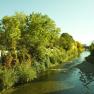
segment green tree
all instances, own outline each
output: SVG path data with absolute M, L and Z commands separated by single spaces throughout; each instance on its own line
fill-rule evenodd
M 94 55 L 94 43 L 93 41 L 89 47 L 89 49 L 91 53 L 91 55 Z
M 67 33 L 62 33 L 60 37 L 60 39 L 59 43 L 60 47 L 64 48 L 66 50 L 70 50 L 74 42 L 74 41 L 72 37 L 72 36 Z
M 8 48 L 13 49 L 15 50 L 16 48 L 17 40 L 21 39 L 20 38 L 21 33 L 19 27 L 19 22 L 16 18 L 15 16 L 10 16 L 12 17 L 6 16 L 5 16 L 2 21 L 3 25 L 3 27 L 5 34 L 6 40 L 6 44 Z
M 27 16 L 26 21 L 26 25 L 24 33 L 24 37 L 22 39 L 21 44 L 26 44 L 23 46 L 25 46 L 29 49 L 30 49 L 31 52 L 33 56 L 37 56 L 36 55 L 34 55 L 38 53 L 36 52 L 39 46 L 50 47 L 50 48 L 54 46 L 55 45 L 55 41 L 57 40 L 60 30 L 61 29 L 57 28 L 54 21 L 46 15 L 42 15 L 41 13 L 33 13 L 29 16 Z
M 4 34 L 5 38 L 5 46 L 7 49 L 8 53 L 10 53 L 13 58 L 13 60 L 12 59 L 10 65 L 12 62 L 12 61 L 18 62 L 17 57 L 17 48 L 16 50 L 17 46 L 17 43 L 20 38 L 21 34 L 21 32 L 19 28 L 19 23 L 18 19 L 14 16 L 5 16 L 4 18 L 3 16 L 2 23 L 2 24 L 4 32 L 5 36 Z
M 80 42 L 76 41 L 77 47 L 77 49 L 79 53 L 83 51 L 84 49 L 84 44 L 83 46 Z

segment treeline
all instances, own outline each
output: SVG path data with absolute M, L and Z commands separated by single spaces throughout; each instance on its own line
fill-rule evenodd
M 42 15 L 41 13 L 33 13 L 29 15 L 27 15 L 23 13 L 16 13 L 15 15 L 11 16 L 6 16 L 1 19 L 0 24 L 0 44 L 1 54 L 0 77 L 0 87 L 1 89 L 6 88 L 8 88 L 18 83 L 23 83 L 28 82 L 37 77 L 38 74 L 43 71 L 52 66 L 63 63 L 63 62 L 75 57 L 79 55 L 79 53 L 83 51 L 83 45 L 79 43 L 80 42 L 74 40 L 72 36 L 67 33 L 62 33 L 61 35 L 61 31 L 60 28 L 58 28 L 53 20 L 46 15 Z
M 89 50 L 93 56 L 94 54 L 94 42 L 92 42 L 89 47 Z
M 92 42 L 89 46 L 88 48 L 90 52 L 90 54 L 87 58 L 86 56 L 86 60 L 89 64 L 90 63 L 94 64 L 94 42 Z

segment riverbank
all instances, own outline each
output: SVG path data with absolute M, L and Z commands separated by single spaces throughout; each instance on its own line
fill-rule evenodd
M 49 71 L 47 70 L 52 69 L 61 65 L 63 66 L 64 65 L 67 63 L 68 63 L 72 62 L 70 60 L 72 60 L 73 58 L 73 57 L 70 59 L 70 57 L 68 61 L 68 58 L 67 59 L 67 60 L 66 60 L 60 64 L 59 63 L 55 64 L 51 64 L 48 69 L 47 67 L 44 71 L 44 69 L 37 73 L 36 70 L 36 68 L 33 68 L 33 69 L 29 66 L 27 64 L 27 68 L 26 65 L 23 64 L 19 66 L 19 65 L 16 66 L 11 69 L 4 69 L 4 68 L 3 66 L 1 70 L 0 71 L 0 73 L 1 71 L 3 75 L 1 75 L 0 79 L 2 79 L 3 77 L 4 83 L 1 82 L 1 86 L 0 84 L 1 88 L 1 92 L 2 90 L 1 94 L 2 93 L 6 91 L 8 89 L 12 87 L 16 87 L 22 85 L 23 84 L 27 84 L 25 83 L 31 82 L 35 79 L 44 75 L 42 74 L 45 74 L 45 71 Z M 16 82 L 16 84 L 13 83 Z M 5 83 L 6 87 L 4 85 Z M 76 58 L 75 56 L 74 58 Z M 3 68 L 3 72 L 2 70 Z
M 11 89 L 6 91 L 6 92 L 3 93 L 6 94 L 33 94 L 31 93 L 36 94 L 75 94 L 76 91 L 76 94 L 84 94 L 82 93 L 87 91 L 83 91 L 83 87 L 84 87 L 82 83 L 81 84 L 81 80 L 79 80 L 81 75 L 80 73 L 81 73 L 78 66 L 77 65 L 81 64 L 85 59 L 86 56 L 90 54 L 87 52 L 85 52 L 81 54 L 81 56 L 76 59 L 72 59 L 74 60 L 69 63 L 67 62 L 68 63 L 64 65 L 66 66 L 61 66 L 62 64 L 61 65 L 51 69 L 56 69 L 54 70 L 49 70 L 44 73 L 46 74 L 42 76 L 31 83 L 22 85 L 23 86 L 19 86 L 15 88 L 11 88 Z M 66 68 L 68 69 L 64 72 L 63 69 Z M 88 72 L 88 67 L 87 70 Z M 92 94 L 94 93 L 89 93 Z
M 94 55 L 88 55 L 90 56 L 86 57 L 86 61 L 90 63 L 94 64 Z
M 66 64 L 70 64 L 72 61 L 67 61 L 61 64 L 57 64 L 57 65 L 52 66 L 44 71 L 43 71 L 41 73 L 39 73 L 38 77 L 33 80 L 31 82 L 28 83 L 19 84 L 15 86 L 4 90 L 3 92 L 1 92 L 1 94 L 7 94 L 7 93 L 9 94 L 9 92 L 14 92 L 15 91 L 15 89 L 19 89 L 20 88 L 24 89 L 24 87 L 29 86 L 29 85 L 33 87 L 33 84 L 36 83 L 38 80 L 41 79 L 41 78 L 44 79 L 44 76 L 46 76 L 50 74 L 51 75 L 51 73 L 53 74 L 53 73 L 55 73 L 56 70 L 58 73 L 59 71 L 65 72 L 66 70 L 63 68 L 64 65 L 66 65 Z M 48 85 L 52 83 L 53 84 L 52 82 L 48 82 L 44 84 Z M 63 69 L 57 69 L 58 67 L 62 67 Z M 50 71 L 50 73 L 49 72 Z M 40 87 L 40 85 L 39 86 Z M 8 90 L 10 90 L 8 91 Z M 19 94 L 21 94 L 19 93 Z M 52 72 L 51 72 L 52 71 Z M 33 90 L 34 91 L 34 90 Z M 28 93 L 27 93 L 28 94 Z M 34 94 L 34 93 L 33 94 Z

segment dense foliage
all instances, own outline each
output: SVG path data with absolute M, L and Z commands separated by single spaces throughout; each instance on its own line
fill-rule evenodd
M 83 49 L 83 46 L 78 42 L 74 40 L 72 36 L 67 33 L 64 33 L 60 34 L 61 30 L 56 25 L 54 21 L 46 15 L 42 15 L 41 13 L 33 13 L 29 15 L 25 15 L 24 13 L 16 13 L 15 15 L 11 16 L 6 16 L 1 19 L 0 24 L 0 40 L 1 58 L 0 77 L 0 83 L 3 88 L 7 88 L 12 86 L 16 84 L 17 83 L 21 83 L 28 82 L 37 77 L 38 74 L 43 71 L 50 67 L 64 62 L 65 61 L 70 59 L 79 55 L 80 51 L 81 53 Z
M 92 42 L 88 47 L 89 52 L 90 50 L 90 55 L 86 57 L 86 61 L 90 63 L 94 64 L 94 42 Z
M 93 41 L 89 47 L 89 49 L 92 55 L 94 55 L 94 43 Z

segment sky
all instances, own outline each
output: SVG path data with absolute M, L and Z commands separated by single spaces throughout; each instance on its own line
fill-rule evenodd
M 55 21 L 56 25 L 61 28 L 62 33 L 66 32 L 72 35 L 74 39 L 81 42 L 85 44 L 88 44 L 94 40 L 94 9 L 94 0 L 0 0 L 0 19 L 4 16 L 8 15 L 12 15 L 16 12 L 23 12 L 27 14 L 29 14 L 33 12 L 40 12 L 44 14 L 46 14 Z

